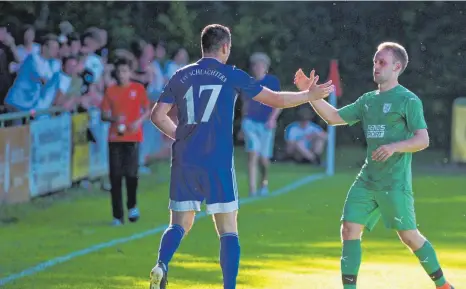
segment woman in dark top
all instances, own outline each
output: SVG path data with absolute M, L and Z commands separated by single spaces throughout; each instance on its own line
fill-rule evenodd
M 147 89 L 147 88 L 154 78 L 154 73 L 152 68 L 151 63 L 154 58 L 153 51 L 146 41 L 142 40 L 138 40 L 131 44 L 131 51 L 137 59 L 137 67 L 133 74 L 132 79 L 134 81 L 140 83 Z

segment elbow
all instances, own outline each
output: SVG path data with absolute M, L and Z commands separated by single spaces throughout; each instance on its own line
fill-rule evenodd
M 150 114 L 150 119 L 153 124 L 157 126 L 157 125 L 159 121 L 158 122 L 158 117 L 156 112 L 155 109 L 153 109 Z
M 333 112 L 327 120 L 325 120 L 328 125 L 332 126 L 336 126 L 341 124 L 342 122 L 341 118 L 338 113 L 339 112 L 335 112 L 334 114 Z
M 423 130 L 418 134 L 421 140 L 420 142 L 421 150 L 427 149 L 429 147 L 430 143 L 430 138 L 428 133 L 427 130 Z
M 423 141 L 422 146 L 422 150 L 427 149 L 430 145 L 430 139 L 428 136 L 424 138 Z
M 336 120 L 332 119 L 329 119 L 324 121 L 328 124 L 326 125 L 334 126 L 338 125 L 338 122 Z

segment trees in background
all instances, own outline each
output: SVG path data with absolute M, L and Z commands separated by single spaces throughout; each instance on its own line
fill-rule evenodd
M 376 47 L 382 41 L 395 41 L 405 45 L 410 56 L 410 62 L 401 82 L 423 99 L 432 140 L 432 146 L 448 148 L 450 143 L 451 105 L 456 97 L 464 95 L 466 84 L 464 77 L 466 73 L 465 59 L 466 47 L 466 2 L 373 2 L 168 2 L 0 2 L 0 17 L 9 19 L 18 28 L 20 23 L 34 23 L 44 29 L 57 32 L 60 21 L 69 20 L 79 32 L 90 26 L 97 26 L 109 31 L 109 49 L 126 47 L 137 36 L 151 41 L 166 40 L 170 52 L 182 45 L 188 50 L 192 59 L 198 58 L 200 49 L 199 34 L 203 26 L 210 23 L 221 23 L 229 26 L 233 33 L 232 63 L 247 70 L 248 56 L 255 51 L 266 51 L 273 60 L 272 72 L 280 77 L 284 88 L 291 89 L 295 70 L 300 67 L 308 71 L 314 67 L 326 78 L 330 58 L 338 59 L 344 92 L 343 98 L 339 100 L 339 106 L 353 101 L 363 93 L 375 87 L 372 81 L 372 57 Z M 362 137 L 360 129 L 343 131 L 339 136 L 339 142 L 350 142 Z M 284 112 L 281 127 L 291 122 L 292 112 Z

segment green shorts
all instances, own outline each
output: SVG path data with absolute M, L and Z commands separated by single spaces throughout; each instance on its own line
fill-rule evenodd
M 412 230 L 417 229 L 416 218 L 415 214 L 413 193 L 404 191 L 376 191 L 370 190 L 356 186 L 352 186 L 349 191 L 346 199 L 341 220 L 364 225 L 369 232 L 373 229 L 381 217 L 387 229 L 404 230 Z

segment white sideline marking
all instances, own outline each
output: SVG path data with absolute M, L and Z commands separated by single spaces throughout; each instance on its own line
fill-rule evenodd
M 110 241 L 102 243 L 77 251 L 72 252 L 66 255 L 55 258 L 26 269 L 21 272 L 10 275 L 1 279 L 0 280 L 0 286 L 2 286 L 13 281 L 36 274 L 49 268 L 76 258 L 85 255 L 120 244 L 129 242 L 162 232 L 166 229 L 168 225 L 163 225 L 152 229 L 123 238 L 114 239 Z M 271 192 L 268 196 L 260 197 L 247 197 L 240 200 L 240 204 L 246 204 L 269 198 L 275 196 L 285 194 L 307 184 L 323 178 L 327 175 L 324 174 L 315 174 L 295 181 L 277 190 Z M 207 216 L 205 212 L 201 212 L 197 214 L 196 219 Z

